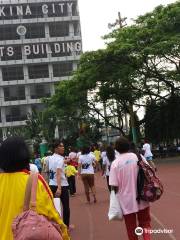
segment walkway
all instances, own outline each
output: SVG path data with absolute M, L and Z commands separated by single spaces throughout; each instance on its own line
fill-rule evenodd
M 76 227 L 72 232 L 72 240 L 127 240 L 126 230 L 125 229 L 124 222 L 109 222 L 107 216 L 109 200 L 109 196 L 108 192 L 106 188 L 106 181 L 98 173 L 96 176 L 96 181 L 97 197 L 98 201 L 96 204 L 92 203 L 90 205 L 85 203 L 85 197 L 83 191 L 83 187 L 80 179 L 77 180 L 78 190 L 76 197 L 71 197 L 71 221 Z M 180 229 L 179 225 L 180 221 L 180 163 L 167 163 L 165 164 L 160 164 L 158 167 L 158 173 L 163 183 L 165 188 L 165 192 L 161 199 L 152 205 L 151 211 L 152 215 L 152 229 L 173 229 L 173 234 L 153 234 L 153 240 L 180 240 Z

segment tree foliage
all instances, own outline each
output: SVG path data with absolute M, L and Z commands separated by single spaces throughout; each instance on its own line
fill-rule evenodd
M 49 142 L 54 138 L 54 134 L 56 125 L 56 119 L 53 111 L 49 108 L 48 110 L 45 110 L 41 112 L 33 111 L 31 115 L 30 113 L 26 122 L 27 127 L 26 128 L 26 132 L 27 136 L 31 139 L 33 139 L 38 142 L 42 142 L 41 141 L 43 137 Z
M 49 107 L 54 108 L 58 115 L 68 126 L 72 126 L 75 122 L 75 128 L 79 127 L 79 123 L 98 121 L 104 121 L 106 125 L 118 129 L 120 133 L 124 135 L 125 114 L 135 114 L 131 112 L 132 104 L 136 112 L 140 106 L 147 106 L 146 117 L 146 128 L 148 128 L 147 116 L 152 114 L 160 104 L 169 104 L 170 99 L 175 99 L 179 92 L 180 88 L 180 1 L 164 7 L 160 5 L 151 12 L 137 18 L 132 25 L 115 31 L 104 37 L 107 42 L 107 49 L 89 52 L 82 54 L 77 71 L 75 71 L 71 81 L 60 82 L 56 93 L 49 102 Z M 157 121 L 161 121 L 160 115 L 156 115 Z M 165 135 L 168 137 L 170 129 Z M 153 136 L 157 139 L 161 139 L 161 137 Z M 155 110 L 149 111 L 149 108 L 154 109 Z M 170 138 L 174 137 L 173 133 Z
M 171 96 L 167 101 L 153 102 L 152 102 L 147 105 L 145 117 L 145 134 L 148 139 L 155 143 L 159 143 L 162 142 L 166 144 L 171 143 L 175 140 L 178 142 L 180 134 L 180 95 L 175 95 L 177 96 Z

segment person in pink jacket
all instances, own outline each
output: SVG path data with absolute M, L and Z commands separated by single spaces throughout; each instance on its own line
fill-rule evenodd
M 120 153 L 113 162 L 111 166 L 110 174 L 109 179 L 109 183 L 117 194 L 123 213 L 127 231 L 129 240 L 138 240 L 138 235 L 142 234 L 144 240 L 150 240 L 150 234 L 148 230 L 151 228 L 150 223 L 151 222 L 150 213 L 149 203 L 144 201 L 139 202 L 136 200 L 137 196 L 137 186 L 138 164 L 137 166 L 138 159 L 135 153 L 129 152 L 130 148 L 129 142 L 126 138 L 122 137 L 116 140 L 115 149 Z M 137 227 L 141 227 L 139 228 L 136 230 Z M 138 223 L 137 221 L 138 218 Z

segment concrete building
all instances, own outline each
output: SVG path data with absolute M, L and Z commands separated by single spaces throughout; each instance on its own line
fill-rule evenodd
M 77 65 L 82 49 L 79 12 L 77 0 L 0 0 L 0 109 L 0 127 L 2 130 L 3 137 L 5 137 L 8 128 L 25 125 L 25 121 L 29 112 L 31 115 L 32 109 L 41 110 L 43 105 L 40 98 L 52 96 L 55 92 L 55 86 L 59 81 L 70 79 L 72 71 L 76 69 Z

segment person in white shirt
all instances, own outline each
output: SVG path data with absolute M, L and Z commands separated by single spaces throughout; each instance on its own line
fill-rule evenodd
M 109 184 L 109 176 L 111 164 L 115 159 L 115 151 L 113 147 L 111 146 L 107 146 L 105 154 L 104 153 L 102 160 L 103 158 L 103 173 L 101 174 L 105 175 L 107 182 L 107 184 L 109 192 L 111 192 L 111 188 Z
M 49 165 L 49 185 L 55 199 L 55 197 L 59 197 L 61 199 L 63 210 L 63 220 L 64 222 L 67 226 L 69 228 L 70 219 L 70 215 L 69 198 L 68 183 L 65 175 L 65 171 L 64 154 L 64 144 L 59 140 L 54 140 L 52 146 L 54 154 L 53 155 L 49 157 L 48 161 Z
M 82 152 L 83 153 L 79 156 L 78 165 L 78 175 L 81 175 L 81 178 L 84 185 L 85 194 L 87 199 L 87 202 L 90 203 L 90 194 L 89 192 L 90 188 L 93 194 L 94 202 L 95 204 L 96 202 L 96 195 L 94 179 L 94 166 L 96 162 L 95 156 L 90 152 L 90 147 L 83 147 Z
M 153 155 L 151 151 L 151 147 L 147 140 L 144 140 L 144 144 L 142 149 L 144 153 L 145 154 L 143 154 L 145 158 L 148 162 L 150 166 L 156 170 L 156 167 L 153 161 Z
M 33 173 L 39 173 L 39 171 L 36 165 L 32 163 L 30 163 L 30 171 Z

